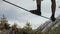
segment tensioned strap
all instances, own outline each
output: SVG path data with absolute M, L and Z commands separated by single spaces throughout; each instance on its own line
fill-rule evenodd
M 5 0 L 3 0 L 3 1 L 15 6 L 22 9 L 26 11 L 30 11 L 24 8 L 14 4 Z
M 5 0 L 2 0 L 5 2 L 17 7 L 22 9 L 26 11 L 30 11 L 24 8 L 14 4 Z M 46 16 L 40 16 L 47 19 L 51 19 L 46 17 L 44 17 Z

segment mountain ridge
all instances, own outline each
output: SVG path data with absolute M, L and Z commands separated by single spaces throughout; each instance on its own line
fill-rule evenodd
M 37 30 L 41 30 L 43 32 L 49 31 L 51 28 L 58 27 L 59 24 L 60 26 L 60 14 L 53 23 L 51 20 L 46 21 L 43 25 L 42 25 L 37 28 Z

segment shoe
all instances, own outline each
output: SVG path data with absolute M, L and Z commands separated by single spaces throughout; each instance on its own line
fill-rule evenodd
M 35 14 L 41 16 L 41 12 L 37 10 L 32 10 L 28 12 L 32 12 L 30 13 Z
M 54 16 L 51 16 L 51 20 L 54 22 L 56 19 Z

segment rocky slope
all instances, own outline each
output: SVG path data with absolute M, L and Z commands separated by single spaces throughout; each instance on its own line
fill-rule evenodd
M 50 20 L 47 21 L 42 25 L 37 28 L 37 30 L 41 30 L 43 32 L 49 31 L 51 28 L 58 27 L 59 24 L 60 26 L 60 14 L 56 19 L 56 20 L 57 21 L 53 22 Z

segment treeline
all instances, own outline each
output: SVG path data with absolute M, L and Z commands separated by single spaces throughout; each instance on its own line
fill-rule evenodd
M 18 29 L 17 24 L 15 24 L 11 26 L 10 25 L 8 22 L 9 21 L 4 19 L 6 18 L 3 18 L 0 22 L 0 34 L 60 34 L 60 24 L 59 26 L 55 28 L 50 30 L 51 31 L 46 32 L 42 32 L 42 31 L 36 29 L 32 29 L 31 25 L 29 24 L 31 23 L 26 23 L 26 24 L 23 28 L 19 28 Z
M 5 34 L 9 33 L 10 34 L 42 34 L 40 30 L 38 31 L 34 29 L 33 30 L 31 26 L 30 23 L 26 23 L 26 24 L 23 28 L 19 28 L 18 29 L 17 24 L 15 24 L 11 26 L 8 26 L 11 24 L 5 23 L 0 23 L 0 31 L 4 31 L 1 33 Z
M 31 23 L 26 23 L 25 27 L 21 28 L 19 28 L 18 29 L 17 24 L 15 24 L 11 26 L 10 27 L 8 23 L 4 23 L 6 24 L 3 26 L 2 25 L 0 22 L 0 30 L 4 32 L 1 33 L 3 33 L 8 30 L 7 34 L 9 31 L 9 34 L 60 34 L 60 24 L 59 26 L 55 28 L 50 30 L 51 31 L 45 32 L 41 32 L 40 30 L 32 29 L 31 25 L 29 24 Z

